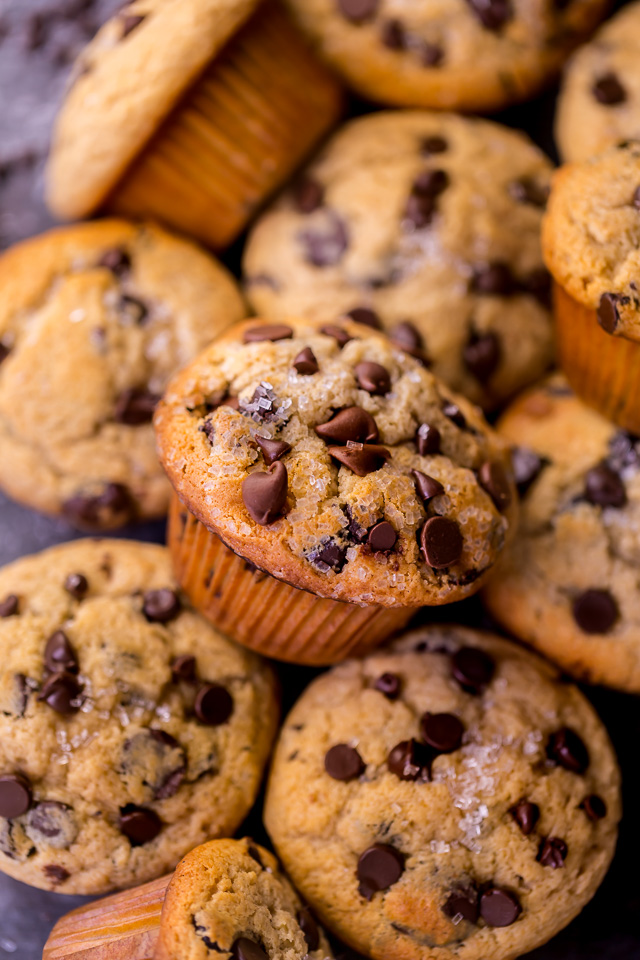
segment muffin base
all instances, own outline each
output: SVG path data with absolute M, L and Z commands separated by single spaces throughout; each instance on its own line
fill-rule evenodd
M 272 577 L 234 553 L 213 533 L 190 513 L 174 493 L 169 515 L 168 540 L 177 580 L 195 607 L 221 631 L 237 642 L 266 656 L 285 661 L 309 665 L 326 665 L 338 662 L 350 656 L 363 656 L 406 625 L 416 610 L 410 607 L 385 607 L 378 605 L 360 605 L 319 597 Z
M 342 108 L 341 88 L 331 72 L 313 56 L 301 34 L 276 2 L 263 4 L 183 98 L 113 192 L 106 205 L 108 210 L 129 217 L 158 219 L 218 250 L 232 242 L 266 198 L 285 182 L 324 133 L 336 123 Z
M 554 282 L 554 308 L 559 362 L 572 388 L 581 399 L 622 428 L 636 434 L 640 434 L 640 344 L 606 333 L 598 324 L 596 311 L 581 304 L 572 297 L 558 284 Z

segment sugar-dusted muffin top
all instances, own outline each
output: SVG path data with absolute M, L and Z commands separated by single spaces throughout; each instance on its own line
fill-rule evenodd
M 232 644 L 191 608 L 174 586 L 168 551 L 158 546 L 124 541 L 90 540 L 73 542 L 15 562 L 0 571 L 0 642 L 3 653 L 0 669 L 0 869 L 25 883 L 66 893 L 97 893 L 146 881 L 169 871 L 191 847 L 212 837 L 232 834 L 253 804 L 277 724 L 278 711 L 272 674 L 258 657 Z
M 274 576 L 325 597 L 361 603 L 413 606 L 450 602 L 475 591 L 494 564 L 514 524 L 515 505 L 512 484 L 503 464 L 504 447 L 476 409 L 438 382 L 421 361 L 401 351 L 381 334 L 354 322 L 320 327 L 302 319 L 279 325 L 251 319 L 235 326 L 171 381 L 155 417 L 160 459 L 178 495 L 191 512 L 237 553 Z
M 286 719 L 276 749 L 267 793 L 265 822 L 284 867 L 319 919 L 360 953 L 378 960 L 510 960 L 545 942 L 575 917 L 597 889 L 613 856 L 620 814 L 619 773 L 608 735 L 587 700 L 551 666 L 514 644 L 491 635 L 450 625 L 413 631 L 388 649 L 362 660 L 343 663 L 311 682 Z

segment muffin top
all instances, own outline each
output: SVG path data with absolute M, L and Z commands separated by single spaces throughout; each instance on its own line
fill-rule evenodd
M 65 101 L 56 121 L 47 173 L 47 202 L 53 213 L 63 219 L 75 219 L 89 215 L 100 205 L 185 91 L 256 7 L 258 0 L 133 0 L 103 26 L 77 60 Z
M 492 612 L 518 636 L 532 643 L 570 672 L 584 680 L 640 691 L 640 600 L 637 589 L 640 561 L 640 441 L 601 417 L 572 394 L 562 377 L 556 377 L 522 396 L 504 414 L 497 429 L 515 447 L 514 466 L 522 497 L 522 522 L 518 535 L 488 586 L 486 595 Z
M 420 361 L 399 350 L 383 335 L 353 321 L 321 327 L 303 319 L 276 325 L 253 319 L 234 326 L 172 380 L 155 416 L 160 459 L 177 493 L 188 509 L 234 551 L 271 575 L 326 598 L 391 606 L 414 606 L 451 602 L 474 591 L 493 565 L 515 520 L 512 483 L 503 466 L 503 447 L 476 409 L 441 385 Z
M 322 960 L 333 956 L 326 937 L 283 874 L 276 858 L 249 838 L 240 840 L 226 839 L 213 841 L 196 848 L 181 861 L 169 886 L 163 907 L 160 934 L 154 960 L 206 960 L 213 952 L 246 960 L 304 960 Z
M 625 6 L 601 28 L 592 40 L 577 51 L 566 69 L 556 115 L 555 132 L 560 151 L 565 160 L 573 162 L 587 159 L 622 141 L 632 138 L 640 139 L 640 61 L 638 57 L 637 35 L 640 30 L 640 1 Z
M 546 263 L 556 281 L 576 300 L 585 306 L 597 311 L 599 323 L 606 332 L 639 341 L 640 334 L 640 141 L 627 141 L 595 158 L 562 167 L 554 176 L 552 190 L 543 224 L 543 250 Z
M 579 689 L 562 681 L 554 668 L 514 644 L 490 635 L 451 625 L 421 629 L 405 636 L 388 650 L 340 665 L 313 681 L 294 706 L 280 734 L 267 793 L 265 822 L 287 872 L 322 921 L 357 950 L 376 960 L 470 960 L 511 958 L 535 948 L 567 924 L 593 895 L 613 856 L 620 810 L 618 767 L 606 731 Z
M 168 551 L 158 546 L 122 541 L 76 541 L 18 561 L 0 570 L 0 641 L 4 650 L 0 675 L 0 869 L 29 884 L 68 893 L 96 893 L 149 880 L 169 870 L 194 845 L 212 837 L 233 833 L 253 803 L 276 727 L 278 711 L 271 672 L 257 657 L 231 643 L 193 611 L 174 587 Z
M 608 6 L 607 0 L 585 0 L 579 3 L 550 3 L 545 0 L 407 0 L 287 0 L 287 4 L 323 54 L 358 91 L 373 99 L 392 104 L 481 111 L 496 109 L 532 94 L 562 64 L 568 51 L 598 23 Z
M 55 230 L 16 246 L 0 257 L 0 486 L 14 498 L 45 512 L 65 514 L 76 526 L 99 529 L 117 526 L 133 518 L 164 515 L 168 504 L 169 487 L 156 458 L 151 420 L 154 406 L 167 381 L 178 368 L 191 360 L 222 329 L 245 314 L 243 301 L 231 276 L 218 262 L 188 242 L 176 238 L 155 226 L 108 220 Z
M 542 262 L 540 227 L 551 175 L 551 163 L 524 135 L 491 122 L 422 111 L 381 112 L 348 123 L 333 138 L 296 184 L 263 215 L 249 237 L 243 261 L 248 295 L 259 314 L 280 319 L 298 315 L 333 323 L 346 313 L 387 329 L 400 346 L 421 349 L 429 358 L 434 374 L 485 408 L 491 408 L 544 373 L 552 359 L 552 337 L 549 310 L 549 279 Z

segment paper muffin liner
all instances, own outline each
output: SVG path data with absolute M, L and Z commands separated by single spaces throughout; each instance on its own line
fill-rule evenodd
M 216 249 L 225 247 L 239 234 L 259 206 L 285 181 L 318 141 L 337 122 L 342 106 L 341 88 L 331 72 L 314 57 L 301 34 L 275 0 L 263 4 L 242 29 L 233 37 L 176 107 L 119 184 L 107 203 L 108 209 L 123 216 L 158 219 Z
M 640 344 L 605 332 L 598 323 L 596 311 L 585 306 L 574 299 L 558 284 L 554 282 L 554 301 L 557 344 L 559 362 L 572 388 L 581 399 L 622 428 L 636 434 L 640 434 Z
M 416 610 L 410 607 L 388 607 L 350 603 L 322 598 L 270 576 L 234 553 L 186 509 L 174 493 L 169 516 L 168 542 L 177 579 L 195 607 L 221 631 L 235 641 L 268 657 L 300 664 L 325 665 L 338 662 L 348 657 L 365 655 L 405 625 Z
M 43 952 L 43 960 L 134 960 L 152 960 L 160 928 L 161 913 L 167 888 L 172 876 L 168 875 L 157 880 L 85 905 L 62 917 L 55 926 L 48 939 Z

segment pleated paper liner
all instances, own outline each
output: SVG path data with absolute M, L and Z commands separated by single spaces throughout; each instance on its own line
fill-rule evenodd
M 174 493 L 170 510 L 168 540 L 177 580 L 196 608 L 222 632 L 237 642 L 269 657 L 306 665 L 324 665 L 338 662 L 350 656 L 361 656 L 371 651 L 407 623 L 416 610 L 408 607 L 389 608 L 376 605 L 363 606 L 319 597 L 269 576 L 235 554 L 189 512 Z
M 581 304 L 570 296 L 557 282 L 554 286 L 554 298 L 556 333 L 559 363 L 575 393 L 585 402 L 622 428 L 634 434 L 640 434 L 640 344 L 605 332 L 598 323 L 596 311 Z
M 167 888 L 172 875 L 167 876 L 135 888 L 108 897 L 79 908 L 64 916 L 58 921 L 48 939 L 43 952 L 43 960 L 149 960 L 153 960 L 155 945 L 159 934 L 161 913 Z
M 258 207 L 290 176 L 322 136 L 338 121 L 342 105 L 341 87 L 330 71 L 313 56 L 306 42 L 277 2 L 265 2 L 215 59 L 174 110 L 122 180 L 106 204 L 110 211 L 126 216 L 158 219 L 218 250 L 228 245 L 242 230 Z

